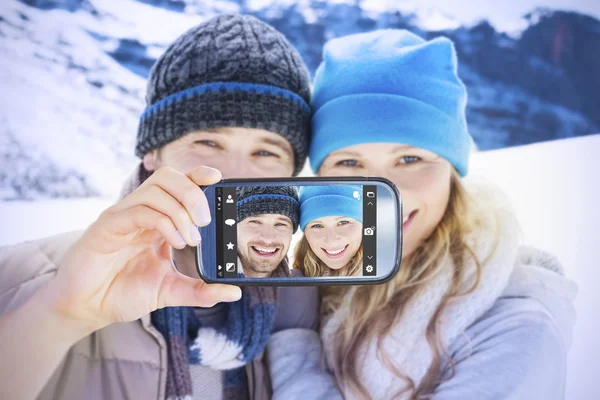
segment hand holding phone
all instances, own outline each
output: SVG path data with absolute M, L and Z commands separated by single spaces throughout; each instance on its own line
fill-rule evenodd
M 386 282 L 398 271 L 401 258 L 401 198 L 394 185 L 383 178 L 345 177 L 341 178 L 298 178 L 250 180 L 226 180 L 204 188 L 213 219 L 212 223 L 201 229 L 203 241 L 197 249 L 196 260 L 199 275 L 208 282 L 228 283 L 242 285 L 278 285 L 367 284 Z
M 171 250 L 197 245 L 200 240 L 196 226 L 208 223 L 210 212 L 205 196 L 198 186 L 212 184 L 221 180 L 220 171 L 206 167 L 197 167 L 185 174 L 170 168 L 161 168 L 129 195 L 104 211 L 68 250 L 61 260 L 56 276 L 36 296 L 45 314 L 55 316 L 65 328 L 65 338 L 76 333 L 75 338 L 79 338 L 115 322 L 133 321 L 163 306 L 211 306 L 217 302 L 237 300 L 241 294 L 239 288 L 222 285 L 207 285 L 203 282 L 184 275 L 174 268 Z

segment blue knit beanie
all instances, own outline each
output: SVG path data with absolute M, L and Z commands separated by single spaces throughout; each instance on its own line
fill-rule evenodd
M 362 189 L 360 186 L 344 185 L 333 185 L 331 186 L 305 186 L 301 188 L 299 193 L 300 207 L 300 227 L 303 231 L 307 224 L 316 219 L 329 216 L 342 216 L 352 218 L 362 223 L 362 212 L 363 208 L 362 199 Z
M 453 44 L 449 39 L 441 37 L 428 42 L 406 30 L 381 30 L 372 32 L 352 35 L 328 41 L 323 52 L 323 61 L 316 72 L 312 99 L 313 113 L 313 135 L 309 155 L 312 170 L 316 173 L 327 156 L 334 151 L 349 146 L 366 143 L 401 143 L 429 150 L 447 159 L 463 177 L 467 174 L 469 154 L 472 141 L 467 129 L 465 114 L 467 96 L 466 89 L 457 74 L 457 58 Z

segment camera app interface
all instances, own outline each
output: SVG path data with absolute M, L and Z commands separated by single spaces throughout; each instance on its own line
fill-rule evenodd
M 252 278 L 305 276 L 310 277 L 327 277 L 376 276 L 377 200 L 376 186 L 366 185 L 336 185 L 318 186 L 309 185 L 305 186 L 254 186 L 218 187 L 215 193 L 217 233 L 217 278 Z

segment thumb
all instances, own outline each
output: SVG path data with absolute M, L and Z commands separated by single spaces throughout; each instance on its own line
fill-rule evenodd
M 210 167 L 204 166 L 200 166 L 192 169 L 188 171 L 185 175 L 194 182 L 198 186 L 210 185 L 218 183 L 222 179 L 222 175 L 220 171 L 216 169 Z
M 211 307 L 220 302 L 234 302 L 239 300 L 242 294 L 241 289 L 237 286 L 221 284 L 208 284 L 201 280 L 192 278 L 184 275 L 177 271 L 170 271 L 165 277 L 159 289 L 158 302 L 157 308 L 176 306 L 203 307 Z

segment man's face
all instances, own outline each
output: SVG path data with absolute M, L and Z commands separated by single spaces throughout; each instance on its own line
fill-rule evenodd
M 263 214 L 247 218 L 237 224 L 238 255 L 242 263 L 245 276 L 254 278 L 270 276 L 287 254 L 292 239 L 293 231 L 293 225 L 289 217 L 277 214 Z
M 275 133 L 260 129 L 241 128 L 233 127 L 191 132 L 159 149 L 146 154 L 143 160 L 144 166 L 148 171 L 153 171 L 159 168 L 167 166 L 184 173 L 197 166 L 209 166 L 220 170 L 224 178 L 254 178 L 277 177 L 290 177 L 294 169 L 294 154 L 290 143 L 281 136 Z M 190 246 L 183 250 L 174 252 L 174 257 L 178 270 L 188 276 L 195 278 L 199 278 L 195 268 L 194 253 L 195 249 Z

